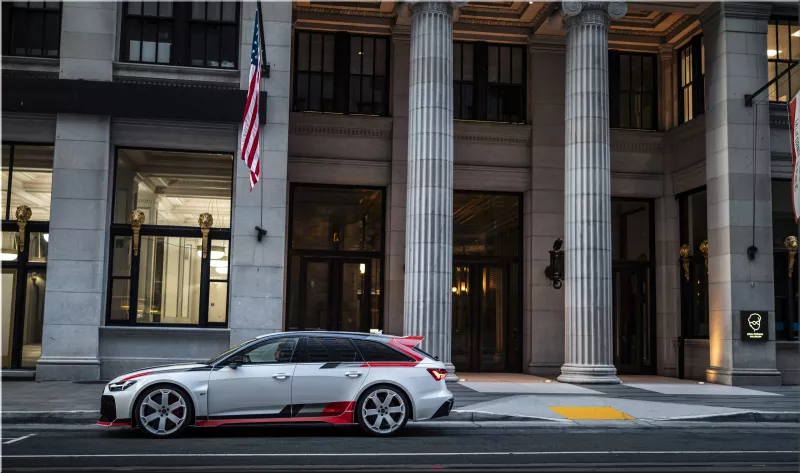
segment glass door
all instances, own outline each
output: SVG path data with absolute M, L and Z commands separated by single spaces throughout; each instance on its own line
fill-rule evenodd
M 370 319 L 373 269 L 370 259 L 350 259 L 302 257 L 300 267 L 300 301 L 303 326 L 298 328 L 304 330 L 323 330 L 365 332 L 372 328 Z
M 652 336 L 654 332 L 652 325 L 651 305 L 649 295 L 649 264 L 625 263 L 627 264 L 615 264 L 613 270 L 613 319 L 614 363 L 619 374 L 649 374 L 652 370 Z
M 29 222 L 25 232 L 25 246 L 20 248 L 16 222 L 3 223 L 2 274 L 2 365 L 2 369 L 34 369 L 41 355 L 42 335 L 43 331 L 47 252 L 49 239 L 47 222 Z
M 479 371 L 496 372 L 516 370 L 516 345 L 516 327 L 512 327 L 509 302 L 518 292 L 509 285 L 509 267 L 503 264 L 479 263 L 460 264 L 456 263 L 453 271 L 452 302 L 453 319 L 452 324 L 452 361 L 459 371 Z

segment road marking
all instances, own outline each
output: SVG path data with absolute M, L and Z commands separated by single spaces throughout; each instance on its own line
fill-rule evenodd
M 579 406 L 575 407 L 569 406 L 548 406 L 551 410 L 570 420 L 634 420 L 634 417 L 608 406 Z
M 790 451 L 783 450 L 777 451 L 756 450 L 750 451 L 742 450 L 734 451 L 594 451 L 520 452 L 418 452 L 402 453 L 396 452 L 374 453 L 303 453 L 302 456 L 313 457 L 362 457 L 399 456 L 516 456 L 575 455 L 647 455 L 666 454 L 670 455 L 687 454 L 705 455 L 712 454 L 800 454 L 800 450 Z M 3 455 L 4 458 L 119 458 L 145 457 L 296 457 L 298 453 L 201 453 L 169 454 L 157 453 L 135 454 L 127 453 L 125 454 L 62 454 L 44 455 L 40 454 L 32 455 Z
M 35 434 L 30 434 L 25 436 L 11 439 L 11 440 L 5 441 L 4 440 L 3 445 L 9 445 L 31 437 L 37 435 Z

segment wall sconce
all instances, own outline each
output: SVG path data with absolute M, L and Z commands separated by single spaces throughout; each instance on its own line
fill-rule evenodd
M 788 251 L 789 256 L 788 269 L 789 277 L 792 278 L 793 273 L 793 269 L 795 258 L 798 248 L 798 241 L 797 237 L 792 235 L 787 237 L 784 241 L 784 245 Z
M 690 250 L 690 246 L 687 244 L 683 244 L 680 248 L 679 252 L 682 265 L 684 271 L 685 279 L 688 283 L 690 277 L 689 272 Z
M 708 273 L 708 240 L 704 240 L 704 241 L 700 243 L 699 248 L 704 257 L 704 261 L 706 269 L 706 273 Z
M 133 252 L 134 256 L 138 256 L 139 251 L 140 235 L 141 226 L 145 223 L 145 214 L 140 210 L 134 210 L 130 216 L 130 222 L 133 232 Z
M 552 284 L 555 289 L 560 289 L 562 286 L 562 282 L 564 279 L 564 253 L 561 249 L 563 242 L 559 237 L 554 243 L 552 250 L 549 250 L 550 258 L 550 265 L 544 269 L 546 277 L 552 281 Z
M 19 205 L 16 210 L 16 217 L 19 231 L 18 236 L 18 250 L 20 254 L 24 251 L 25 237 L 25 230 L 27 222 L 29 221 L 32 215 L 31 209 L 26 205 Z
M 201 229 L 202 237 L 202 257 L 204 260 L 207 256 L 208 240 L 209 231 L 213 224 L 213 216 L 209 213 L 203 213 L 199 216 L 198 223 Z

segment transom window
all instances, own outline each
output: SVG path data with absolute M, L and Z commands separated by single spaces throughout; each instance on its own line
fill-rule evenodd
M 656 55 L 610 51 L 609 55 L 611 128 L 619 128 L 653 130 L 657 129 L 656 68 Z
M 346 33 L 321 33 L 300 31 L 296 34 L 294 65 L 295 75 L 294 82 L 293 107 L 295 111 L 309 111 L 374 115 L 388 115 L 389 65 L 388 55 L 389 45 L 387 37 L 350 35 Z
M 684 123 L 693 119 L 704 112 L 704 89 L 705 85 L 704 48 L 703 36 L 699 35 L 692 39 L 686 46 L 679 50 L 678 56 L 679 62 L 679 85 L 680 89 L 678 102 L 679 110 L 679 123 Z
M 796 21 L 788 19 L 771 19 L 768 26 L 767 43 L 768 73 L 768 79 L 772 80 L 800 59 L 800 30 Z M 774 84 L 769 89 L 769 100 L 775 102 L 789 102 L 800 89 L 800 67 L 794 66 L 792 70 L 784 75 Z
M 61 24 L 61 2 L 35 2 L 16 1 L 12 2 L 3 2 L 3 54 L 17 56 L 50 57 L 55 58 L 59 57 Z
M 116 162 L 113 222 L 111 226 L 109 292 L 107 319 L 108 324 L 153 324 L 223 326 L 227 323 L 228 278 L 230 247 L 230 228 L 233 158 L 230 154 L 131 149 L 118 149 Z M 202 213 L 212 214 L 213 223 L 205 241 L 198 220 Z M 144 223 L 136 236 L 130 217 L 136 209 L 144 214 Z
M 238 26 L 238 2 L 129 2 L 124 5 L 122 60 L 133 62 L 230 69 L 236 69 L 240 42 Z
M 454 119 L 481 120 L 518 123 L 525 121 L 525 60 L 524 47 L 518 46 L 457 42 L 453 44 Z

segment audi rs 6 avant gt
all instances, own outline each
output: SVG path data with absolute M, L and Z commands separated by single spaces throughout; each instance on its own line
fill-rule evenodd
M 403 429 L 408 420 L 423 420 L 449 415 L 454 399 L 445 382 L 445 365 L 417 347 L 423 337 L 398 337 L 361 333 L 317 332 L 291 332 L 264 335 L 235 347 L 204 363 L 174 365 L 145 369 L 120 376 L 107 385 L 102 396 L 100 425 L 112 427 L 137 427 L 147 434 L 162 438 L 180 436 L 188 426 L 204 427 L 243 424 L 318 422 L 332 424 L 359 424 L 366 433 L 380 436 L 391 435 Z

